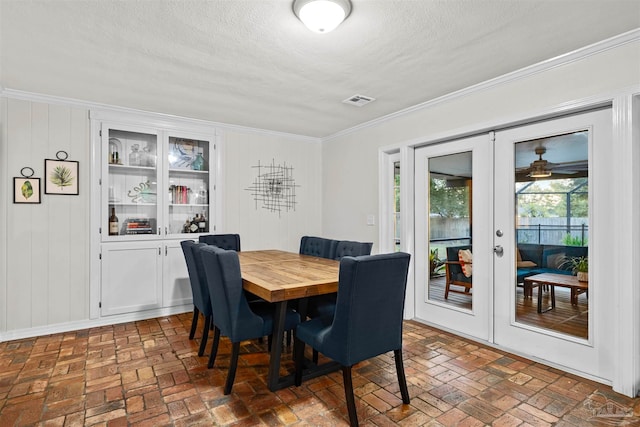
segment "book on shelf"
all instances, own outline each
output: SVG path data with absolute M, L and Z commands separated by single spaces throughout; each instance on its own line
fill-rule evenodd
M 189 187 L 180 185 L 174 185 L 170 187 L 171 199 L 173 204 L 189 204 L 189 194 L 191 191 Z
M 147 218 L 130 218 L 125 221 L 123 225 L 124 229 L 124 234 L 153 234 L 154 230 L 152 226 L 151 221 Z

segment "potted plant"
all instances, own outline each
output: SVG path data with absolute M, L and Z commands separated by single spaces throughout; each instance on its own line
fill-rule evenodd
M 436 276 L 441 269 L 444 264 L 444 261 L 440 260 L 438 254 L 438 249 L 436 248 L 437 249 L 430 250 L 429 258 L 430 272 L 430 277 L 432 277 Z
M 569 267 L 574 274 L 576 274 L 579 281 L 588 281 L 588 257 L 584 256 L 580 256 L 576 257 L 569 257 L 560 265 Z

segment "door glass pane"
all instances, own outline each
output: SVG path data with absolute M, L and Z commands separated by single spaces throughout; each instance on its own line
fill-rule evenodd
M 472 305 L 472 187 L 472 151 L 429 158 L 429 263 L 428 298 L 433 301 L 443 302 L 464 309 L 471 309 Z
M 515 156 L 516 257 L 516 321 L 522 323 L 582 338 L 588 338 L 588 267 L 589 221 L 588 130 L 516 143 Z

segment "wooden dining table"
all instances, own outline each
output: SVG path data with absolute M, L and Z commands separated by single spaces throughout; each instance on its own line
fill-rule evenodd
M 303 317 L 306 313 L 306 302 L 308 297 L 338 292 L 339 261 L 276 250 L 238 251 L 243 282 L 243 289 L 273 304 L 274 308 L 274 324 L 267 383 L 269 390 L 274 391 L 293 385 L 294 381 L 293 375 L 280 376 L 280 364 L 283 341 L 285 317 L 288 303 L 292 301 L 298 301 L 298 308 Z M 306 379 L 321 375 L 337 368 L 333 364 L 306 371 L 302 378 Z

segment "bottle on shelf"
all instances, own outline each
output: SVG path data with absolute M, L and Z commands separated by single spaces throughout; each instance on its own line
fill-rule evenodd
M 205 213 L 203 212 L 199 217 L 198 227 L 198 231 L 199 233 L 203 233 L 206 232 L 206 222 Z
M 191 233 L 197 233 L 198 231 L 198 223 L 199 219 L 197 216 L 193 218 L 190 224 L 190 228 L 189 229 Z
M 141 164 L 142 166 L 155 167 L 156 165 L 156 156 L 149 145 L 148 145 L 143 148 L 144 160 L 144 164 L 141 160 Z
M 200 171 L 204 169 L 204 159 L 201 153 L 198 153 L 192 163 L 192 169 L 198 171 Z
M 109 218 L 109 235 L 118 235 L 119 233 L 119 227 L 118 218 L 115 213 L 115 207 L 111 207 L 111 214 Z
M 139 144 L 133 144 L 131 147 L 131 152 L 129 155 L 129 165 L 132 166 L 141 166 L 141 154 L 139 150 Z

